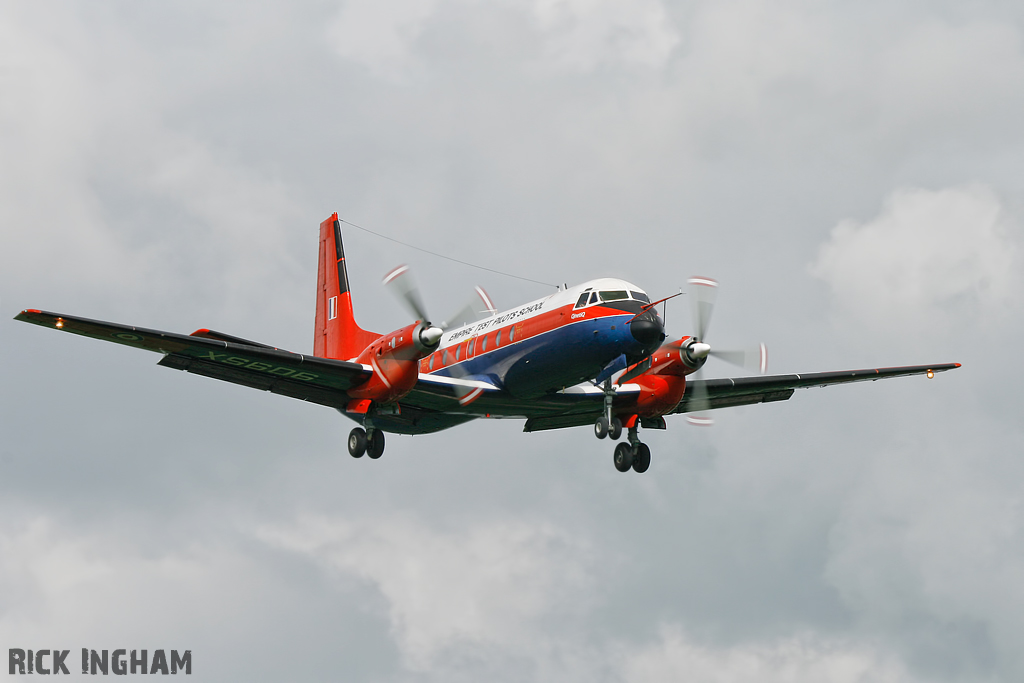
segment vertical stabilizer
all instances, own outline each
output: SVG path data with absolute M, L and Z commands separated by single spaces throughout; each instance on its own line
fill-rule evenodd
M 320 224 L 320 234 L 314 346 L 314 355 L 319 357 L 346 360 L 355 358 L 380 335 L 361 329 L 354 319 L 352 301 L 349 286 L 340 223 L 337 212 Z

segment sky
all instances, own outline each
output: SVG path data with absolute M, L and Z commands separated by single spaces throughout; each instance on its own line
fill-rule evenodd
M 444 0 L 43 4 L 13 0 L 0 6 L 0 649 L 66 648 L 76 676 L 79 649 L 191 649 L 195 681 L 443 681 L 1017 681 L 1024 678 L 1024 406 L 1016 361 L 1024 327 L 1024 5 L 993 0 L 884 2 L 595 0 Z M 158 356 L 12 321 L 20 309 L 34 308 L 183 333 L 207 327 L 302 353 L 311 351 L 319 222 L 334 213 L 373 232 L 528 280 L 461 266 L 349 227 L 344 233 L 357 320 L 383 333 L 410 322 L 379 281 L 397 263 L 412 265 L 430 311 L 456 310 L 480 284 L 502 309 L 550 294 L 547 284 L 624 277 L 658 298 L 678 292 L 692 274 L 721 282 L 710 339 L 721 346 L 766 343 L 770 372 L 805 372 L 958 361 L 963 368 L 939 375 L 799 391 L 787 402 L 720 410 L 711 429 L 670 418 L 668 431 L 643 434 L 654 455 L 646 475 L 616 472 L 610 446 L 585 427 L 525 435 L 520 421 L 480 421 L 431 436 L 391 437 L 380 461 L 352 460 L 344 448 L 351 421 L 329 409 L 155 366 Z M 669 334 L 690 333 L 685 301 L 667 308 Z M 734 376 L 735 368 L 711 363 L 709 376 Z

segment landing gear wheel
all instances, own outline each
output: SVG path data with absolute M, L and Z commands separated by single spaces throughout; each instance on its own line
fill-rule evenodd
M 605 416 L 600 416 L 595 423 L 594 428 L 595 436 L 599 439 L 603 439 L 608 435 L 610 426 L 608 420 Z
M 632 469 L 638 473 L 643 473 L 647 471 L 650 465 L 651 459 L 651 455 L 649 447 L 643 443 L 639 443 L 633 456 Z
M 350 433 L 348 439 L 348 450 L 351 456 L 355 458 L 360 458 L 366 450 L 367 444 L 367 438 L 366 433 L 361 427 L 355 427 Z
M 628 472 L 633 465 L 634 458 L 632 450 L 628 443 L 619 443 L 614 450 L 614 464 L 617 470 L 621 472 Z
M 384 433 L 379 429 L 372 429 L 368 436 L 366 448 L 367 455 L 372 459 L 377 459 L 382 456 L 385 448 L 385 442 Z
M 611 421 L 608 433 L 609 438 L 613 440 L 617 440 L 620 438 L 622 430 L 622 424 L 619 418 L 613 417 Z

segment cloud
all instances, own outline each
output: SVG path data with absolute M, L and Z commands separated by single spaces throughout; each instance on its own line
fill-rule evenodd
M 864 629 L 894 634 L 890 642 L 925 671 L 979 678 L 996 672 L 999 680 L 1017 680 L 1024 671 L 1024 660 L 1017 645 L 1024 626 L 1024 561 L 1019 550 L 1024 546 L 1024 517 L 1019 488 L 1024 472 L 1020 457 L 1024 449 L 1021 433 L 1008 434 L 987 420 L 964 417 L 955 428 L 935 424 L 864 455 L 869 463 L 864 473 L 851 481 L 850 493 L 829 536 L 830 554 L 824 573 Z M 978 448 L 980 434 L 986 434 L 985 443 L 996 447 Z
M 899 661 L 868 646 L 849 641 L 829 640 L 818 637 L 795 637 L 760 643 L 743 644 L 730 647 L 715 647 L 703 645 L 691 639 L 677 626 L 664 626 L 657 640 L 625 655 L 621 668 L 621 679 L 628 682 L 690 680 L 706 683 L 729 683 L 754 680 L 765 683 L 793 683 L 797 681 L 827 681 L 831 683 L 862 683 L 869 680 L 878 683 L 907 683 L 917 680 Z
M 535 18 L 544 32 L 545 56 L 552 64 L 578 71 L 590 71 L 601 65 L 620 65 L 659 68 L 664 66 L 681 40 L 661 0 L 645 0 L 629 3 L 616 2 L 612 0 L 536 0 L 534 7 Z
M 344 59 L 362 65 L 375 77 L 394 82 L 404 83 L 423 73 L 429 64 L 417 46 L 428 23 L 438 18 L 442 10 L 476 10 L 505 11 L 529 21 L 538 38 L 538 52 L 529 55 L 527 59 L 557 70 L 588 72 L 602 66 L 661 68 L 667 63 L 680 39 L 661 0 L 642 0 L 628 4 L 607 0 L 535 0 L 532 5 L 506 1 L 493 6 L 476 1 L 410 0 L 382 4 L 371 0 L 349 0 L 340 10 L 328 29 L 328 37 L 335 52 Z M 475 30 L 471 24 L 454 23 L 448 15 L 445 29 L 447 41 L 461 33 Z M 495 35 L 491 39 L 500 43 L 503 36 Z M 497 27 L 490 23 L 488 31 Z
M 575 613 L 586 604 L 579 601 L 591 581 L 581 558 L 587 555 L 580 542 L 554 526 L 517 520 L 467 523 L 451 530 L 442 530 L 408 518 L 395 516 L 355 522 L 326 517 L 306 517 L 288 525 L 263 526 L 256 536 L 275 547 L 301 554 L 325 570 L 353 575 L 373 585 L 387 601 L 391 629 L 408 666 L 415 671 L 428 671 L 443 658 L 479 655 L 491 650 L 522 656 L 543 643 L 541 623 L 563 612 Z
M 346 2 L 328 28 L 328 35 L 333 48 L 339 56 L 357 63 L 368 69 L 374 76 L 390 80 L 402 81 L 417 66 L 415 44 L 421 33 L 425 23 L 434 13 L 438 4 L 437 0 L 400 0 L 396 2 L 376 2 L 372 0 L 351 0 Z
M 1019 247 L 1012 236 L 1005 209 L 994 192 L 984 185 L 977 184 L 933 190 L 904 188 L 891 193 L 878 216 L 866 221 L 846 220 L 837 225 L 811 265 L 810 273 L 825 283 L 841 316 L 852 316 L 858 325 L 877 332 L 912 331 L 950 332 L 977 324 L 979 320 L 1004 308 L 1019 297 Z

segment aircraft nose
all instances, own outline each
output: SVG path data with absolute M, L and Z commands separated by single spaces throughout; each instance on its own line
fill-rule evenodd
M 664 324 L 653 310 L 649 310 L 635 318 L 629 323 L 630 331 L 635 340 L 643 346 L 648 349 L 655 347 L 665 339 Z

